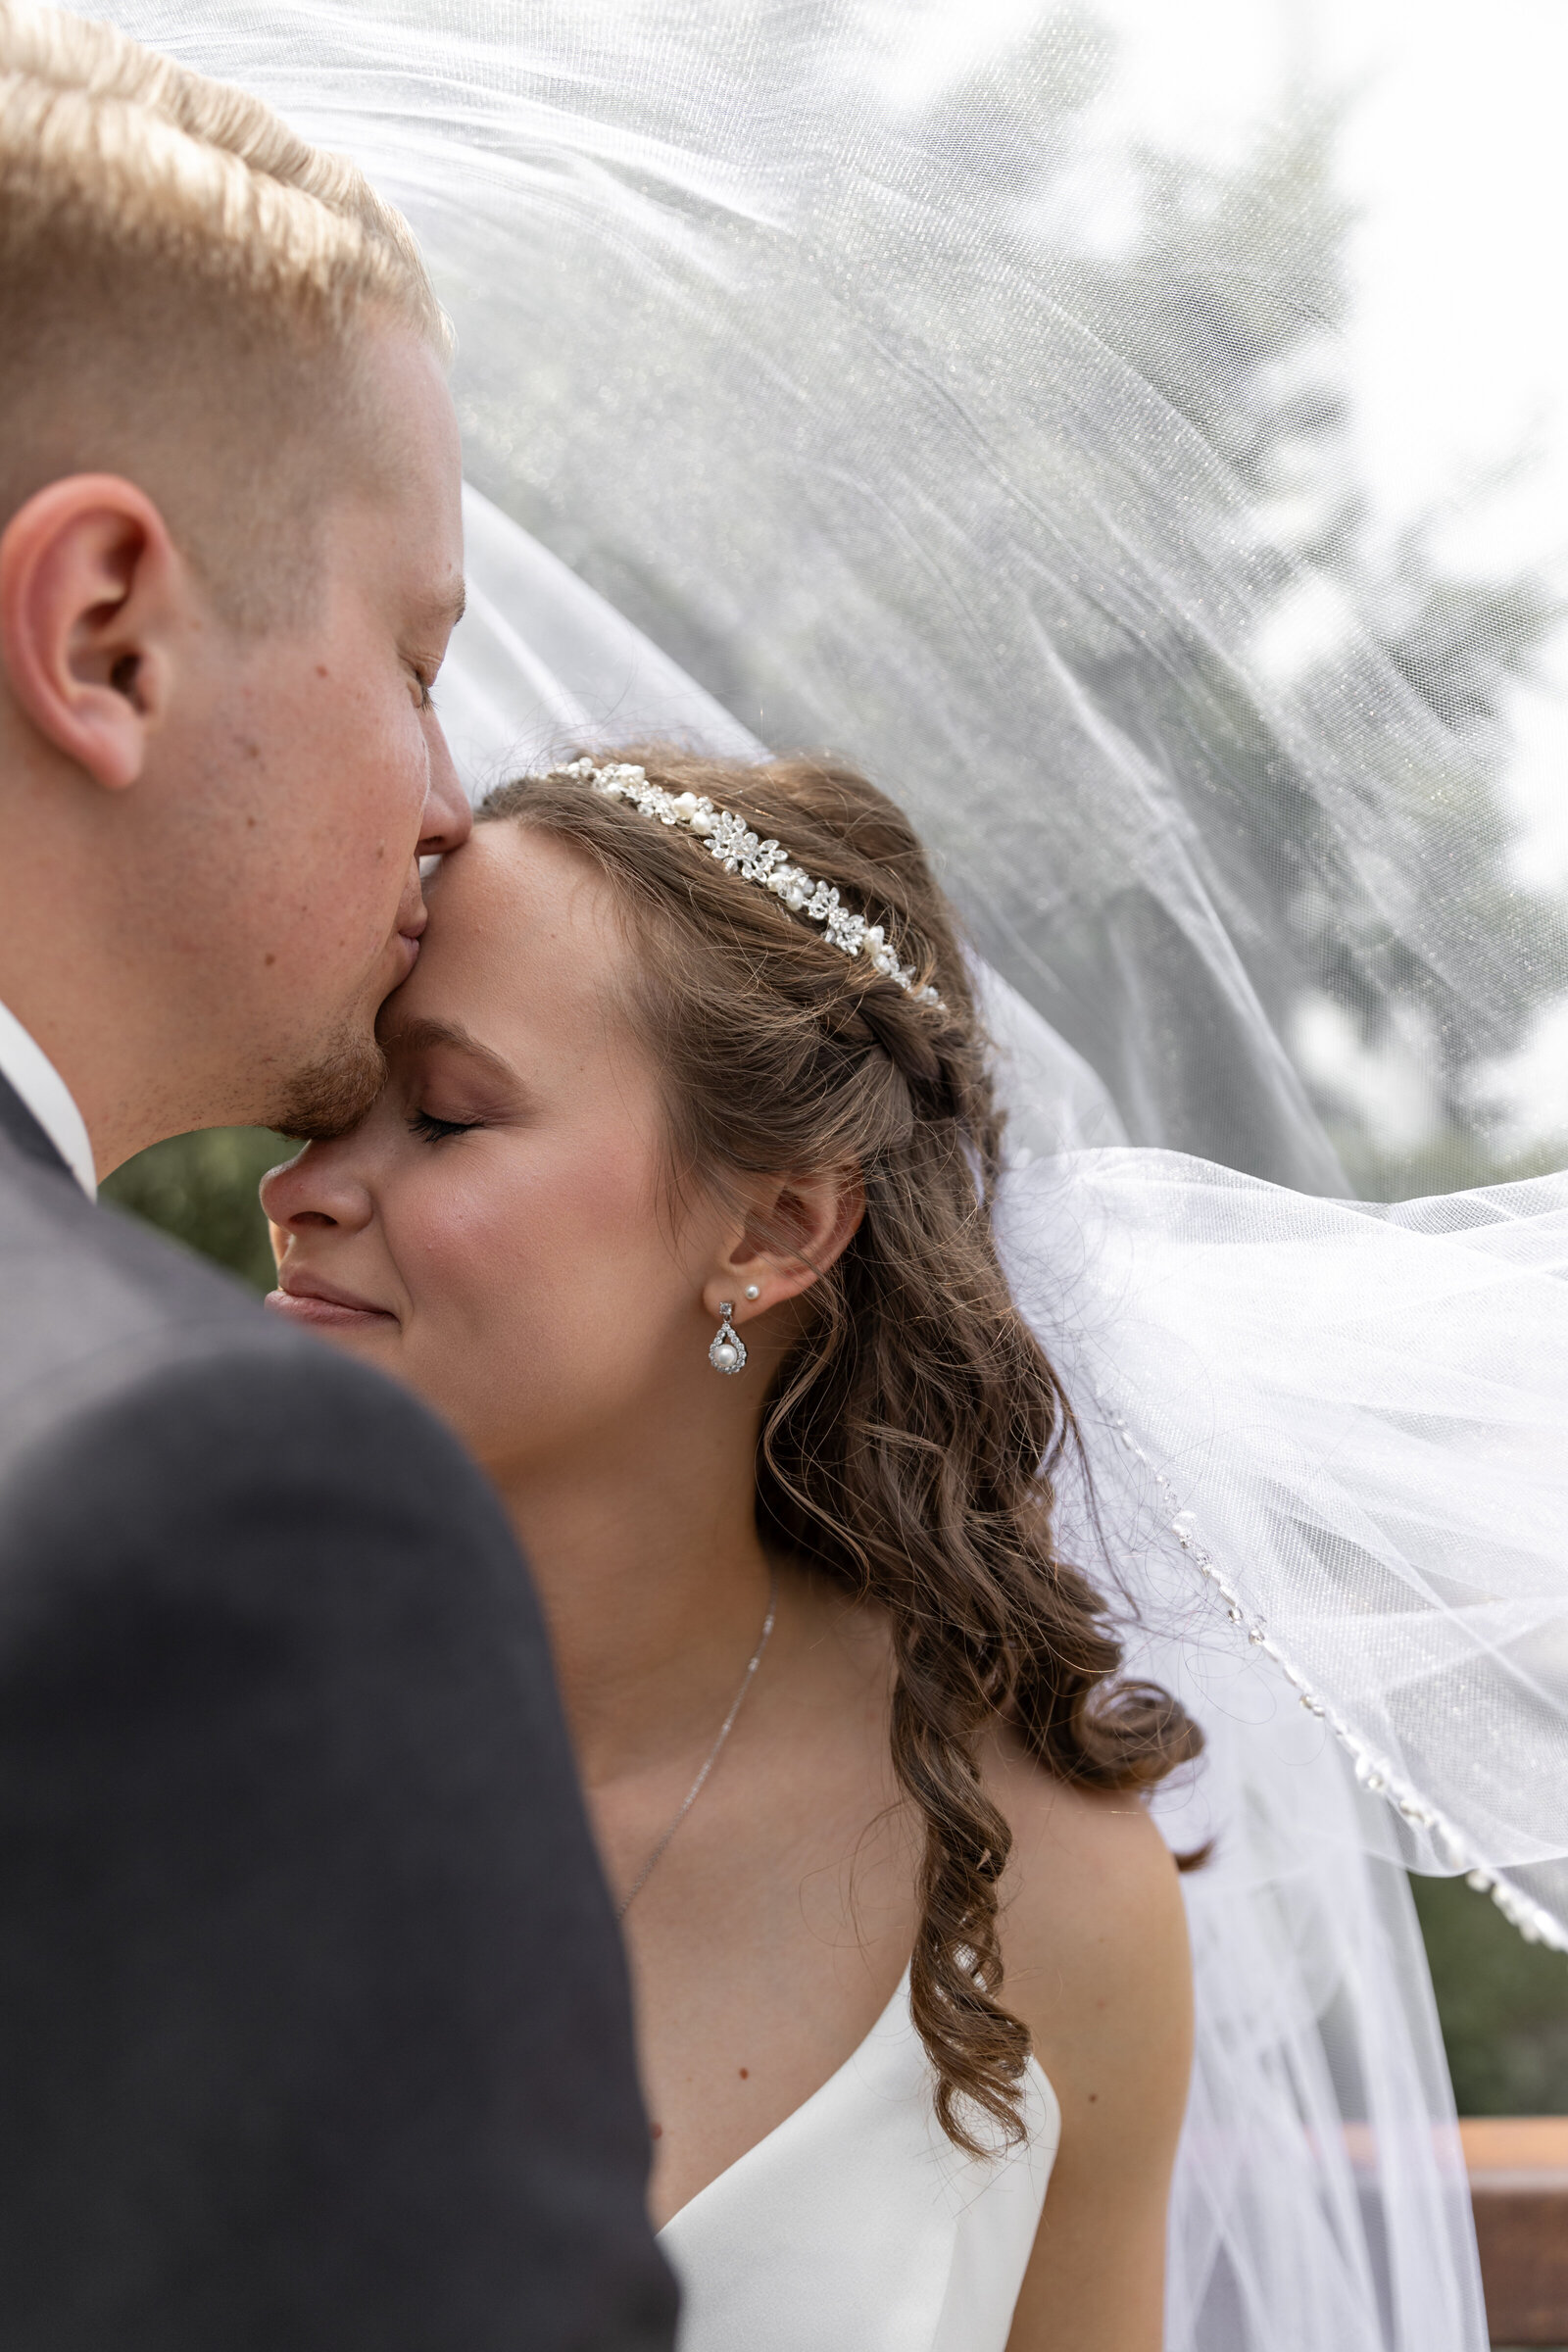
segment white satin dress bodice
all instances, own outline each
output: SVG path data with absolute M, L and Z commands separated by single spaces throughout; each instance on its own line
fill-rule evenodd
M 1022 2087 L 1026 2140 L 989 2160 L 964 2155 L 942 2133 L 933 2109 L 934 2074 L 911 2020 L 907 1975 L 863 2043 L 818 2091 L 675 2214 L 659 2236 L 683 2288 L 678 2352 L 1004 2352 L 1060 2135 L 1059 2104 L 1044 2072 L 1031 2059 Z

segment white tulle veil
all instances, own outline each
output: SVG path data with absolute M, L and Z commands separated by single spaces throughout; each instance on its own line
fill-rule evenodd
M 1103 152 L 1086 130 L 1105 41 L 1087 18 L 1056 9 L 911 98 L 899 61 L 958 0 L 128 0 L 109 12 L 131 32 L 270 98 L 311 138 L 352 152 L 416 223 L 458 329 L 472 601 L 441 691 L 451 736 L 477 786 L 570 748 L 667 733 L 719 751 L 828 746 L 859 762 L 911 810 L 970 929 L 1012 1118 L 1000 1228 L 1009 1275 L 1073 1394 L 1095 1490 L 1065 1496 L 1069 1533 L 1133 1604 L 1139 1659 L 1192 1704 L 1209 1735 L 1206 1763 L 1159 1802 L 1173 1843 L 1216 1845 L 1188 1885 L 1200 2007 L 1199 2065 L 1171 2217 L 1170 2352 L 1478 2352 L 1487 2340 L 1451 2104 L 1403 1871 L 1471 1872 L 1532 1936 L 1568 1944 L 1568 1178 L 1552 1175 L 1380 1207 L 1351 1198 L 1354 1150 L 1305 1035 L 1324 1007 L 1437 1091 L 1456 1172 L 1487 1132 L 1474 1072 L 1517 1043 L 1532 1006 L 1568 993 L 1568 933 L 1498 862 L 1485 669 L 1504 669 L 1533 625 L 1524 605 L 1477 610 L 1399 570 L 1381 620 L 1355 593 L 1348 512 L 1266 468 L 1254 425 L 1268 407 L 1275 450 L 1328 447 L 1338 427 L 1319 365 L 1334 287 L 1312 276 L 1312 125 L 1285 123 L 1244 187 Z

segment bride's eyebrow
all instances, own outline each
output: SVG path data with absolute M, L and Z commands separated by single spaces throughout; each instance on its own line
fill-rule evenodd
M 515 1091 L 520 1084 L 517 1072 L 498 1054 L 475 1038 L 462 1025 L 429 1018 L 393 1019 L 382 1030 L 380 1042 L 389 1057 L 411 1056 L 437 1048 L 463 1055 L 497 1084 Z

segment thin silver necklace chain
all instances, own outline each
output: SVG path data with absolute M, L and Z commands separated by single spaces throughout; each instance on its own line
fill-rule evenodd
M 760 1665 L 774 1628 L 777 1596 L 777 1568 L 772 1569 L 767 1608 L 759 1641 L 749 1661 L 738 1690 L 717 1736 L 680 1806 L 616 1910 L 616 1920 L 623 1919 L 633 1900 L 646 1884 L 704 1788 L 727 1741 L 753 1681 Z

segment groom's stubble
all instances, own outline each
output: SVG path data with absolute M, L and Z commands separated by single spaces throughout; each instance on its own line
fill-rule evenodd
M 316 1060 L 297 1071 L 284 1085 L 272 1114 L 263 1122 L 291 1140 L 301 1143 L 333 1141 L 349 1133 L 362 1120 L 377 1099 L 386 1077 L 386 1058 L 378 1044 L 348 1033 L 324 1049 Z

